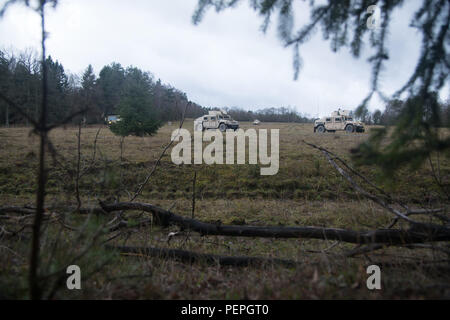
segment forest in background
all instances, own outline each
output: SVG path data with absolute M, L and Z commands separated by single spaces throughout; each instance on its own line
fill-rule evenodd
M 128 84 L 134 78 L 138 77 L 145 85 L 141 86 L 149 98 L 146 108 L 150 108 L 158 121 L 163 122 L 180 120 L 184 111 L 184 107 L 188 100 L 187 94 L 171 85 L 164 83 L 150 72 L 132 66 L 124 67 L 119 63 L 114 62 L 103 67 L 97 75 L 90 64 L 80 76 L 66 71 L 62 63 L 48 55 L 46 62 L 49 73 L 48 79 L 49 87 L 49 122 L 52 123 L 82 109 L 89 109 L 84 114 L 85 124 L 105 124 L 105 116 L 119 113 L 118 107 L 125 96 L 129 96 L 131 88 Z M 39 113 L 41 95 L 42 66 L 35 51 L 30 49 L 17 53 L 0 49 L 0 88 L 2 92 L 24 108 L 25 112 L 36 119 Z M 285 122 L 306 123 L 313 122 L 314 118 L 291 107 L 269 107 L 254 111 L 244 109 L 240 107 L 223 107 L 233 118 L 239 121 L 253 121 L 257 119 L 264 122 Z M 378 109 L 373 112 L 366 111 L 357 118 L 370 125 L 394 125 L 404 105 L 404 101 L 396 98 L 387 102 L 383 112 Z M 28 119 L 14 110 L 5 101 L 0 101 L 0 124 L 7 127 L 11 125 L 29 125 Z M 186 112 L 186 118 L 197 118 L 217 108 L 203 106 L 192 102 Z M 443 126 L 450 126 L 450 102 L 439 102 L 442 114 Z M 80 120 L 74 117 L 73 124 Z
M 48 55 L 46 62 L 48 73 L 49 107 L 49 123 L 55 123 L 57 120 L 84 109 L 88 109 L 83 115 L 86 124 L 104 124 L 106 116 L 119 113 L 119 106 L 126 96 L 143 94 L 150 99 L 145 102 L 145 108 L 150 109 L 159 122 L 176 121 L 181 119 L 188 97 L 186 93 L 169 84 L 164 83 L 150 72 L 131 66 L 125 67 L 115 61 L 103 67 L 97 75 L 90 64 L 80 76 L 66 71 L 62 63 Z M 29 49 L 18 53 L 0 50 L 0 90 L 18 104 L 23 106 L 26 113 L 36 119 L 39 113 L 39 109 L 42 93 L 42 67 L 36 52 Z M 268 122 L 293 122 L 304 123 L 313 121 L 308 115 L 304 115 L 291 108 L 282 107 L 276 108 L 267 108 L 255 111 L 247 111 L 237 107 L 223 107 L 238 121 L 252 121 L 256 119 Z M 0 123 L 7 127 L 11 125 L 29 125 L 28 119 L 13 109 L 5 101 L 0 101 Z M 186 118 L 197 118 L 216 108 L 203 106 L 192 102 L 186 112 Z M 137 87 L 129 84 L 139 78 L 139 90 L 146 92 L 132 92 Z M 74 124 L 80 119 L 74 118 Z

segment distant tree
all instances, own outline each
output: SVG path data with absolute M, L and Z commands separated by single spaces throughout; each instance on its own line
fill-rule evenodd
M 102 111 L 102 118 L 108 115 L 116 112 L 116 108 L 120 100 L 121 91 L 124 84 L 125 78 L 125 71 L 123 67 L 118 63 L 112 63 L 111 65 L 103 67 L 103 68 L 100 72 L 97 82 L 99 89 L 100 95 L 100 99 L 99 104 Z
M 183 108 L 182 106 L 186 104 L 182 102 L 188 102 L 187 96 L 185 93 L 169 85 L 164 85 L 164 91 L 162 101 L 162 109 L 160 109 L 165 111 L 162 115 L 162 119 L 165 121 L 172 120 L 177 120 L 181 118 L 183 113 Z
M 63 65 L 57 61 L 53 61 L 52 57 L 50 55 L 45 62 L 47 69 L 47 77 L 48 99 L 48 119 L 49 123 L 54 123 L 58 122 L 61 118 L 65 118 L 69 113 L 70 111 L 67 104 L 66 98 L 69 91 L 69 86 L 68 77 L 65 72 Z
M 155 107 L 159 110 L 162 110 L 162 100 L 164 92 L 164 89 L 162 84 L 161 79 L 158 79 L 153 87 L 153 94 Z
M 403 101 L 399 99 L 392 99 L 387 102 L 387 103 L 385 107 L 385 111 L 383 113 L 381 117 L 381 124 L 386 125 L 395 125 L 401 112 L 404 105 Z
M 357 108 L 353 113 L 353 114 L 356 119 L 360 120 L 365 123 L 370 124 L 370 113 L 368 109 L 366 108 Z
M 38 80 L 32 70 L 31 71 L 32 66 L 28 64 L 25 58 L 25 52 L 16 59 L 14 66 L 13 73 L 13 83 L 10 84 L 12 88 L 10 91 L 10 95 L 19 103 L 23 106 L 25 111 L 30 114 L 35 104 L 34 99 L 33 92 Z M 16 117 L 12 119 L 15 122 L 19 122 L 28 124 L 28 120 L 23 118 L 16 115 Z
M 85 90 L 88 94 L 92 92 L 94 90 L 96 82 L 96 77 L 94 73 L 92 65 L 89 65 L 83 74 L 81 83 L 83 90 Z
M 139 136 L 154 135 L 162 124 L 156 108 L 154 107 L 151 92 L 152 83 L 151 78 L 148 73 L 143 72 L 139 69 L 130 67 L 126 71 L 124 86 L 117 109 L 121 120 L 111 125 L 111 131 L 117 135 L 124 137 L 131 135 Z
M 47 79 L 49 90 L 49 123 L 65 117 L 73 111 L 88 108 L 85 114 L 73 119 L 72 123 L 78 123 L 83 117 L 88 124 L 103 123 L 106 115 L 119 113 L 119 105 L 122 100 L 126 85 L 126 73 L 129 68 L 125 70 L 119 63 L 113 63 L 101 69 L 99 78 L 97 78 L 93 68 L 90 64 L 81 75 L 67 73 L 61 63 L 49 56 L 46 60 L 48 71 Z M 16 53 L 0 50 L 0 90 L 14 101 L 20 104 L 26 113 L 36 119 L 38 118 L 40 102 L 42 94 L 42 65 L 34 51 L 28 50 Z M 144 72 L 147 76 L 149 96 L 151 97 L 156 117 L 162 122 L 179 120 L 184 112 L 183 107 L 188 100 L 187 94 L 169 84 L 163 84 L 161 80 L 153 83 L 153 75 L 149 72 Z M 4 100 L 0 99 L 0 124 L 23 124 L 28 125 L 28 118 L 11 109 Z M 187 111 L 186 117 L 195 118 L 207 113 L 206 109 L 197 104 L 192 103 Z
M 375 125 L 380 125 L 381 123 L 382 112 L 378 109 L 374 111 L 372 115 L 373 123 Z
M 10 71 L 10 62 L 6 55 L 4 51 L 0 51 L 0 92 L 8 93 L 9 89 L 9 85 L 11 80 L 12 75 Z M 2 100 L 0 102 L 0 107 L 2 111 L 2 116 L 4 120 L 5 126 L 9 126 L 10 122 L 9 119 L 10 109 L 8 104 Z
M 441 113 L 442 116 L 441 116 L 443 124 L 443 126 L 448 127 L 450 127 L 450 99 L 449 99 L 444 103 L 442 104 Z
M 92 65 L 89 65 L 84 72 L 82 76 L 81 85 L 81 93 L 83 104 L 90 109 L 86 114 L 86 123 L 101 123 L 103 119 L 102 118 L 102 111 L 98 104 L 98 99 L 97 95 L 98 91 L 96 75 L 95 74 Z
M 208 113 L 207 109 L 198 104 L 192 102 L 186 112 L 186 118 L 197 118 L 204 115 Z
M 302 123 L 311 122 L 312 120 L 307 117 L 302 115 L 298 113 L 293 109 L 288 108 L 284 107 L 276 108 L 273 107 L 255 111 L 247 111 L 241 108 L 237 107 L 233 107 L 229 108 L 224 108 L 232 117 L 234 119 L 240 121 L 253 121 L 257 119 L 264 122 L 293 122 Z
M 31 116 L 34 112 L 34 117 L 37 117 L 39 93 L 40 89 L 39 83 L 40 79 L 39 71 L 40 67 L 34 52 L 28 49 L 18 54 L 12 52 L 0 51 L 0 87 L 1 91 L 16 102 L 21 104 L 24 111 Z M 19 114 L 10 108 L 8 104 L 0 100 L 0 118 L 7 127 L 11 123 L 15 123 L 28 124 L 28 118 Z

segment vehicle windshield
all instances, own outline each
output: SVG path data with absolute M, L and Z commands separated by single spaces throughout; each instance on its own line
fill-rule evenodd
M 226 119 L 230 119 L 232 118 L 228 115 L 223 115 L 223 118 Z
M 118 117 L 116 116 L 108 116 L 108 120 L 111 121 L 117 121 L 118 119 Z

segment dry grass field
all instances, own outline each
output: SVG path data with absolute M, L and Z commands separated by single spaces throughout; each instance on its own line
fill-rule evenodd
M 137 211 L 124 213 L 128 226 L 113 232 L 103 233 L 90 245 L 99 226 L 108 222 L 111 217 L 63 212 L 54 207 L 76 207 L 75 190 L 78 127 L 53 130 L 51 140 L 59 155 L 48 158 L 47 219 L 43 240 L 42 274 L 52 274 L 68 263 L 88 246 L 89 252 L 76 261 L 83 271 L 83 290 L 73 291 L 58 287 L 50 277 L 43 280 L 49 290 L 55 288 L 54 298 L 135 299 L 313 299 L 446 298 L 450 298 L 450 278 L 448 256 L 442 252 L 417 248 L 390 247 L 350 258 L 344 256 L 354 245 L 321 240 L 203 236 L 186 231 L 168 241 L 168 233 L 180 231 L 174 225 L 166 228 L 151 223 L 141 227 L 138 222 L 152 215 Z M 314 134 L 312 124 L 265 123 L 257 127 L 242 122 L 242 128 L 280 129 L 280 167 L 277 176 L 260 176 L 260 165 L 176 165 L 171 162 L 170 148 L 136 201 L 153 204 L 185 216 L 192 216 L 193 178 L 196 171 L 194 218 L 208 222 L 237 225 L 312 226 L 367 230 L 387 227 L 394 217 L 374 203 L 358 194 L 331 166 L 319 151 L 304 144 L 303 140 L 324 147 L 350 162 L 350 149 L 368 138 L 368 133 L 355 134 L 339 133 Z M 121 160 L 120 138 L 114 136 L 107 127 L 88 127 L 82 129 L 80 194 L 83 207 L 97 206 L 99 201 L 128 200 L 152 168 L 177 126 L 165 126 L 153 137 L 126 137 Z M 34 206 L 38 140 L 27 128 L 1 128 L 0 133 L 0 206 Z M 426 164 L 419 170 L 412 172 L 405 169 L 389 180 L 381 179 L 381 174 L 376 168 L 362 167 L 357 169 L 395 198 L 415 208 L 448 207 L 448 202 L 434 182 L 430 165 Z M 179 249 L 203 253 L 236 256 L 253 256 L 294 260 L 297 264 L 293 267 L 272 263 L 249 267 L 228 267 L 203 262 L 187 263 L 171 259 L 150 257 L 140 254 L 121 254 L 104 249 L 105 240 L 108 244 Z M 29 231 L 25 230 L 20 237 L 0 237 L 0 298 L 26 298 L 28 250 L 30 246 Z M 370 291 L 366 286 L 366 266 L 377 263 L 382 268 L 382 289 Z M 3 217 L 0 225 L 10 232 L 19 231 L 14 221 L 31 223 L 31 217 Z M 440 159 L 441 177 L 450 177 L 449 159 Z M 184 127 L 192 131 L 192 120 L 186 120 Z M 57 217 L 64 214 L 64 223 Z

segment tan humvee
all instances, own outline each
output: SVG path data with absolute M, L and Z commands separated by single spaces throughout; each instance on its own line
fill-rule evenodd
M 314 132 L 322 133 L 326 132 L 345 131 L 349 133 L 356 132 L 365 132 L 364 123 L 358 121 L 354 121 L 350 111 L 346 110 L 340 110 L 333 112 L 331 116 L 322 118 L 315 121 L 314 126 Z
M 239 123 L 231 118 L 225 111 L 209 111 L 209 114 L 198 118 L 194 120 L 194 131 L 202 131 L 212 129 L 218 129 L 223 132 L 227 130 L 227 129 L 231 129 L 236 131 L 239 127 Z

